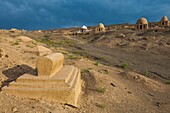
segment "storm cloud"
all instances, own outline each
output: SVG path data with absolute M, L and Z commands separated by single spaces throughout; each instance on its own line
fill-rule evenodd
M 170 1 L 168 0 L 112 0 L 86 0 L 0 0 L 0 29 L 7 29 L 14 28 L 31 30 L 38 29 L 51 29 L 56 28 L 67 27 L 87 25 L 95 25 L 102 21 L 105 24 L 128 23 L 127 22 L 133 23 L 137 22 L 135 21 L 142 16 L 146 17 L 150 21 L 159 21 L 161 17 L 165 15 L 170 17 Z

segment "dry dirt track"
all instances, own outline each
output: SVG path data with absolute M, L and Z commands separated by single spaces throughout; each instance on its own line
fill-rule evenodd
M 89 55 L 93 57 L 94 59 L 98 59 L 103 61 L 103 63 L 109 64 L 113 66 L 120 66 L 123 64 L 128 64 L 128 69 L 141 73 L 149 77 L 154 79 L 169 80 L 170 78 L 170 68 L 169 70 L 170 64 L 170 53 L 166 53 L 156 48 L 151 50 L 145 51 L 143 51 L 139 49 L 121 48 L 120 47 L 114 48 L 109 48 L 105 46 L 95 45 L 97 44 L 92 43 L 90 44 L 82 43 L 82 41 L 77 40 L 73 40 L 78 42 L 76 45 L 76 47 L 80 49 L 80 51 L 85 52 Z M 73 39 L 69 37 L 70 38 L 66 37 L 66 38 L 71 39 Z M 170 49 L 169 50 L 170 52 Z

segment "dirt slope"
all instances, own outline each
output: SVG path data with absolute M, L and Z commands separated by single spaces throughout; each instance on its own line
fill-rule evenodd
M 72 113 L 120 113 L 124 112 L 137 113 L 166 113 L 170 112 L 170 88 L 168 84 L 148 78 L 129 69 L 113 67 L 100 64 L 103 62 L 103 59 L 98 59 L 101 63 L 95 62 L 81 56 L 80 52 L 77 54 L 72 52 L 77 49 L 78 46 L 80 50 L 79 42 L 76 46 L 72 46 L 73 45 L 67 42 L 65 46 L 58 45 L 50 46 L 53 51 L 65 53 L 65 64 L 74 65 L 82 69 L 83 90 L 82 95 L 79 100 L 79 108 L 74 108 L 70 106 L 61 104 L 54 102 L 50 102 L 39 99 L 40 100 L 22 98 L 10 96 L 2 92 L 0 94 L 0 112 L 9 113 L 13 112 L 22 113 Z M 18 77 L 25 73 L 27 73 L 35 68 L 35 64 L 38 57 L 34 55 L 29 53 L 25 53 L 24 50 L 29 48 L 35 45 L 35 44 L 23 42 L 17 42 L 16 36 L 24 34 L 10 34 L 0 34 L 0 46 L 5 52 L 5 57 L 0 59 L 1 63 L 0 68 L 0 77 L 5 79 L 0 79 L 3 83 L 1 86 L 7 85 Z M 120 56 L 109 56 L 112 55 L 111 49 L 105 52 L 103 48 L 96 47 L 91 49 L 92 45 L 85 47 L 81 45 L 82 51 L 86 51 L 90 54 L 89 57 L 93 55 L 100 57 L 104 54 L 106 59 L 110 59 L 109 62 L 113 59 Z M 63 40 L 63 38 L 57 39 L 58 41 Z M 36 45 L 42 45 L 42 44 L 37 42 Z M 126 58 L 129 56 L 121 56 Z M 114 59 L 113 62 L 117 62 Z M 34 34 L 35 38 L 37 36 Z M 86 45 L 86 41 L 82 41 L 85 42 Z

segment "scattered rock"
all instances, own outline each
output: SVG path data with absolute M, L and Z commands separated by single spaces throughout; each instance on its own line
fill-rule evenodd
M 161 107 L 161 103 L 160 102 L 156 102 L 156 106 Z
M 149 93 L 150 96 L 155 96 L 151 93 Z
M 18 110 L 17 107 L 13 107 L 12 110 L 14 112 L 16 112 Z
M 124 29 L 128 29 L 130 27 L 128 26 L 124 26 Z
M 127 35 L 121 34 L 120 33 L 119 37 L 125 38 L 126 36 Z
M 6 55 L 4 56 L 7 58 L 10 56 Z
M 116 87 L 112 82 L 111 85 L 111 86 Z
M 97 72 L 100 72 L 102 74 L 109 74 L 109 71 L 105 69 L 102 69 Z
M 3 49 L 1 47 L 0 50 L 0 58 L 3 58 L 5 55 L 5 53 Z

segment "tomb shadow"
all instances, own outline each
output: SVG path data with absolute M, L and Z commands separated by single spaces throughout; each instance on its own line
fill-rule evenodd
M 10 83 L 11 82 L 16 81 L 18 77 L 19 77 L 25 74 L 30 74 L 34 76 L 37 76 L 37 69 L 33 69 L 33 68 L 26 65 L 18 65 L 16 66 L 3 71 L 2 73 L 7 77 L 7 80 L 3 82 L 1 87 L 0 88 L 0 92 L 4 86 L 8 86 Z
M 81 78 L 84 82 L 84 87 L 83 85 L 82 91 L 86 93 L 84 94 L 89 94 L 91 92 L 95 92 L 96 90 L 96 80 L 94 76 L 90 71 L 86 70 L 82 70 L 81 73 Z

